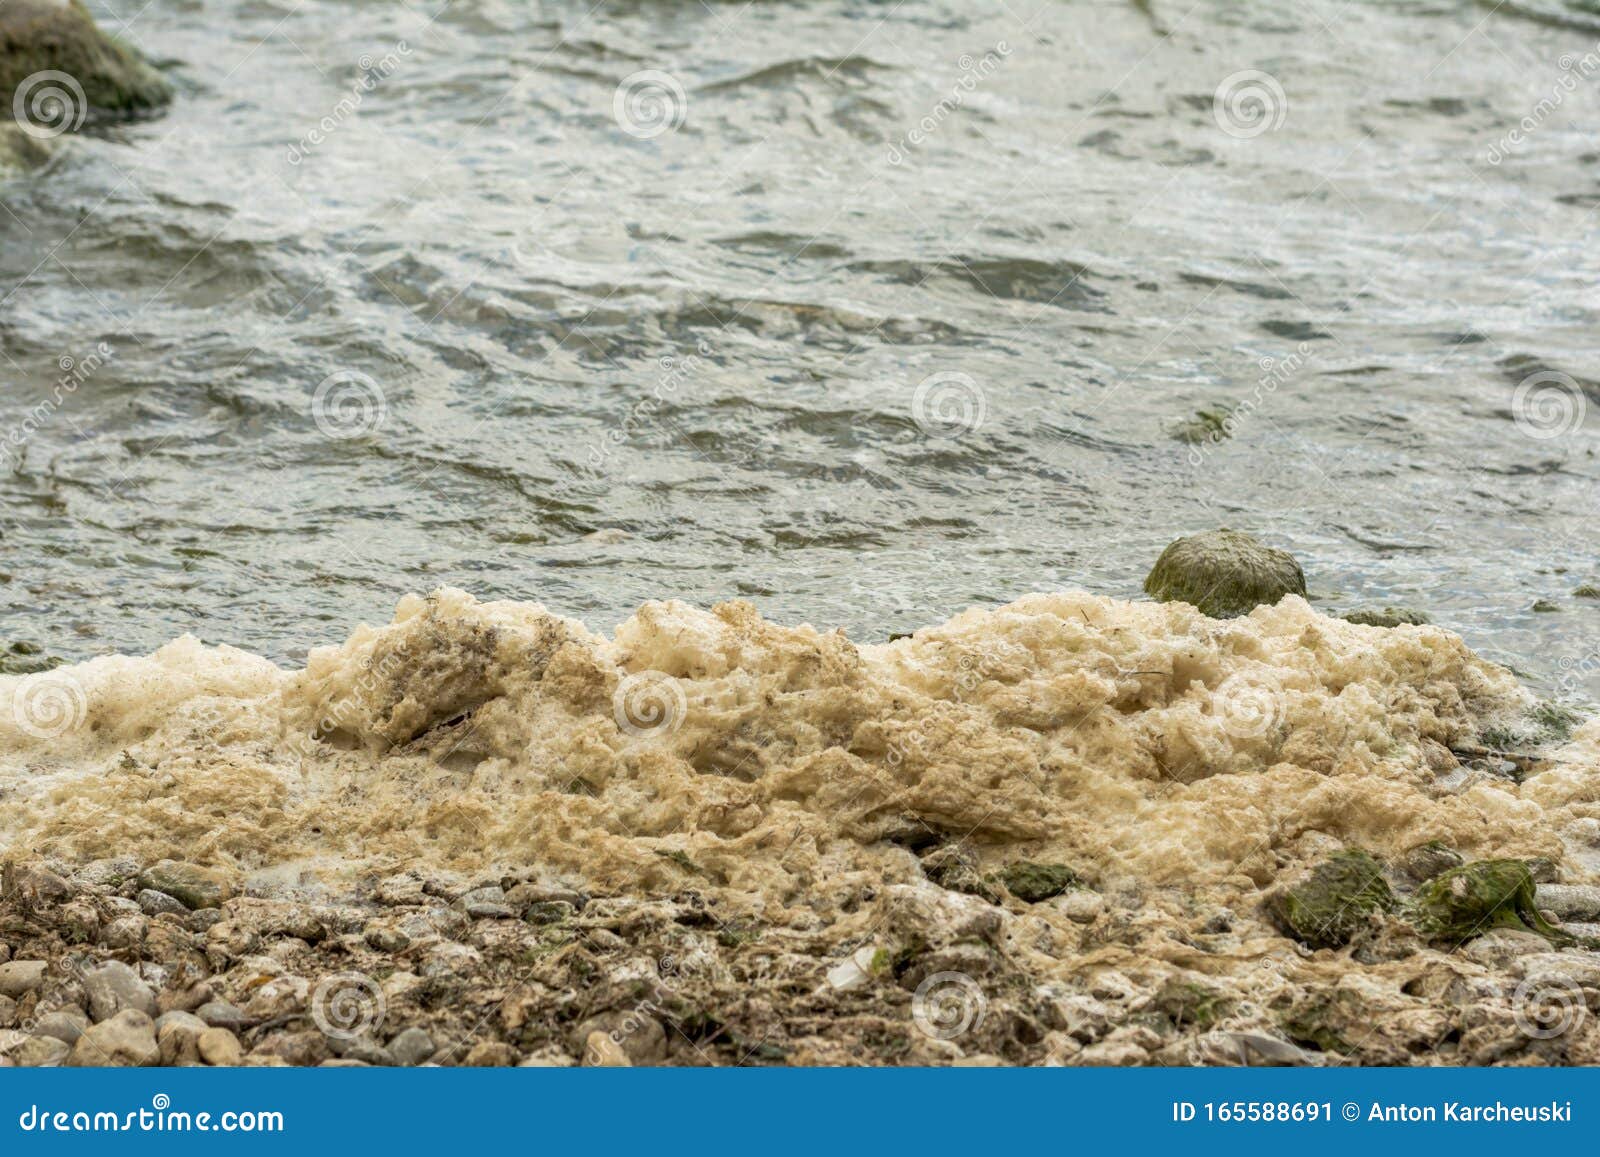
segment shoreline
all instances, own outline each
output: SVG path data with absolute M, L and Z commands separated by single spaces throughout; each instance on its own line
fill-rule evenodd
M 17 1025 L 94 1003 L 88 979 L 112 960 L 134 1003 L 103 1018 L 159 1061 L 192 1060 L 203 1030 L 227 1028 L 214 1053 L 234 1063 L 395 1063 L 398 1034 L 420 1030 L 397 1045 L 412 1064 L 1230 1064 L 1592 1063 L 1600 1051 L 1591 1017 L 1550 1037 L 1521 1030 L 1600 975 L 1600 889 L 1590 887 L 1600 847 L 1600 724 L 1591 721 L 1558 750 L 1534 697 L 1447 632 L 1421 625 L 1367 626 L 1321 616 L 1294 594 L 1237 619 L 1210 619 L 1182 603 L 1128 603 L 1068 592 L 965 613 L 893 643 L 858 647 L 839 634 L 766 623 L 746 604 L 648 604 L 607 639 L 528 603 L 481 603 L 452 589 L 402 600 L 393 621 L 312 653 L 302 671 L 182 639 L 146 658 L 111 658 L 0 681 L 0 777 L 12 800 L 0 934 L 12 961 L 46 965 L 8 1013 Z M 1431 882 L 1511 857 L 1539 897 L 1523 920 L 1484 919 L 1451 944 L 1421 915 Z M 1356 851 L 1377 865 L 1316 929 L 1285 915 Z M 70 681 L 49 727 L 15 725 L 22 690 Z M 61 1048 L 0 1023 L 0 1056 L 62 1062 Z M 1484 737 L 1544 744 L 1522 765 L 1500 759 Z M 234 1007 L 232 1027 L 189 1019 L 214 1000 Z M 342 1038 L 338 1009 L 361 1029 Z

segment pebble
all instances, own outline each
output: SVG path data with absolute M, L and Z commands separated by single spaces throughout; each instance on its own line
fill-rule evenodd
M 36 866 L 19 870 L 16 875 L 14 888 L 17 896 L 25 905 L 37 907 L 61 903 L 73 894 L 75 888 L 59 875 L 44 868 Z
M 504 1042 L 498 1041 L 481 1041 L 471 1049 L 461 1063 L 463 1067 L 511 1067 L 516 1065 L 518 1058 L 516 1050 Z
M 402 951 L 410 945 L 411 938 L 398 929 L 375 922 L 367 927 L 364 933 L 364 941 L 377 952 L 394 953 Z
M 830 969 L 826 975 L 828 986 L 837 991 L 851 991 L 865 987 L 871 981 L 874 961 L 878 950 L 875 946 L 869 945 L 857 950 L 850 958 Z
M 1513 964 L 1513 970 L 1534 984 L 1575 985 L 1582 987 L 1600 987 L 1600 954 L 1589 952 L 1545 952 L 1521 956 Z
M 134 949 L 143 943 L 146 934 L 147 920 L 142 914 L 119 916 L 105 925 L 100 934 L 100 944 L 111 949 Z
M 1068 891 L 1046 902 L 1050 907 L 1074 922 L 1084 924 L 1093 923 L 1105 910 L 1105 899 L 1098 893 L 1080 889 Z
M 53 1037 L 70 1046 L 75 1043 L 91 1022 L 88 1016 L 81 1008 L 70 1005 L 49 1012 L 39 1017 L 34 1026 L 35 1035 Z
M 15 999 L 35 990 L 43 983 L 47 967 L 44 961 L 13 961 L 5 964 L 0 964 L 0 994 Z
M 135 1009 L 152 1018 L 158 1013 L 156 994 L 131 967 L 121 961 L 111 960 L 85 972 L 81 980 L 88 999 L 90 1016 L 97 1022 L 106 1020 L 126 1009 Z
M 348 1041 L 337 1038 L 329 1038 L 329 1045 L 339 1057 L 349 1060 L 359 1061 L 371 1066 L 380 1067 L 392 1067 L 396 1063 L 390 1051 L 368 1040 L 362 1039 Z
M 392 1038 L 388 1045 L 388 1051 L 397 1063 L 404 1066 L 416 1066 L 431 1057 L 435 1051 L 435 1046 L 429 1034 L 419 1027 L 409 1027 Z
M 244 1057 L 244 1050 L 234 1033 L 225 1028 L 208 1028 L 199 1035 L 197 1045 L 200 1058 L 208 1065 L 233 1067 L 242 1064 Z
M 200 1060 L 199 1038 L 202 1033 L 210 1031 L 204 1021 L 193 1014 L 179 1011 L 170 1011 L 156 1020 L 156 1036 L 161 1055 L 161 1063 L 168 1066 L 197 1064 Z
M 77 1067 L 95 1067 L 106 1066 L 127 1067 L 153 1065 L 159 1060 L 159 1050 L 154 1031 L 154 1023 L 148 1015 L 135 1009 L 125 1009 L 109 1019 L 88 1027 L 73 1047 L 68 1064 Z
M 641 1009 L 614 1009 L 586 1021 L 579 1025 L 573 1037 L 577 1042 L 586 1044 L 598 1032 L 604 1035 L 621 1049 L 631 1065 L 658 1065 L 666 1060 L 668 1049 L 666 1031 L 658 1020 Z
M 239 1008 L 225 1001 L 208 1001 L 195 1009 L 195 1015 L 208 1026 L 226 1028 L 236 1030 L 245 1026 L 248 1020 L 246 1014 Z
M 530 903 L 523 912 L 523 919 L 530 923 L 541 925 L 555 924 L 570 918 L 576 914 L 576 908 L 568 902 L 547 900 Z
M 71 1046 L 55 1037 L 35 1035 L 9 1054 L 14 1063 L 21 1067 L 58 1067 L 66 1062 L 72 1051 Z
M 331 1055 L 327 1040 L 320 1031 L 310 1030 L 298 1032 L 280 1032 L 272 1034 L 255 1047 L 251 1057 L 275 1056 L 292 1065 L 304 1067 L 317 1065 Z
M 546 903 L 561 903 L 570 905 L 574 911 L 584 908 L 586 902 L 585 897 L 574 889 L 528 883 L 520 883 L 510 888 L 505 895 L 505 901 L 515 908 L 525 908 L 533 904 Z
M 504 891 L 497 885 L 473 889 L 464 895 L 456 902 L 466 914 L 473 918 L 511 918 L 517 914 L 507 903 Z
M 74 879 L 87 886 L 95 888 L 115 889 L 125 881 L 137 877 L 139 870 L 139 862 L 129 856 L 93 860 L 74 873 Z
M 228 875 L 222 872 L 179 861 L 163 860 L 142 872 L 139 877 L 140 887 L 163 893 L 178 900 L 188 909 L 205 909 L 218 907 L 234 894 Z
M 590 1033 L 585 1044 L 583 1059 L 583 1065 L 591 1067 L 631 1067 L 631 1062 L 621 1046 L 605 1032 L 596 1031 Z
M 0 1028 L 9 1028 L 14 1025 L 16 1018 L 17 1002 L 10 997 L 0 996 Z
M 164 914 L 184 916 L 190 911 L 177 899 L 163 892 L 148 888 L 143 888 L 137 894 L 136 901 L 143 912 L 152 917 Z
M 1600 919 L 1600 886 L 1588 885 L 1540 884 L 1537 890 L 1537 906 L 1555 913 L 1563 919 L 1593 922 Z

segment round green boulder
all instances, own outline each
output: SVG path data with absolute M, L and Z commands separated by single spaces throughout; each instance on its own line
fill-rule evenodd
M 1144 590 L 1158 601 L 1187 602 L 1214 619 L 1246 615 L 1258 605 L 1274 605 L 1287 594 L 1306 595 L 1305 580 L 1300 566 L 1290 553 L 1269 547 L 1247 534 L 1225 528 L 1178 539 L 1165 549 L 1145 581 Z

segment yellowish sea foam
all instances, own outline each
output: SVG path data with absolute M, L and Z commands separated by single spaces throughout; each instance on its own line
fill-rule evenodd
M 959 839 L 988 863 L 1024 856 L 1066 862 L 1093 880 L 1248 895 L 1339 843 L 1391 856 L 1438 839 L 1468 855 L 1563 857 L 1562 831 L 1600 818 L 1600 726 L 1592 724 L 1542 772 L 1522 784 L 1461 769 L 1448 749 L 1473 742 L 1486 722 L 1519 716 L 1532 701 L 1506 670 L 1475 657 L 1456 635 L 1430 627 L 1369 628 L 1325 617 L 1296 597 L 1233 621 L 1212 620 L 1183 605 L 1121 602 L 1080 593 L 1034 595 L 995 610 L 975 609 L 889 645 L 856 645 L 840 634 L 768 623 L 744 602 L 700 610 L 675 602 L 646 604 L 608 640 L 533 603 L 485 602 L 448 589 L 403 599 L 388 626 L 359 628 L 344 645 L 316 649 L 300 671 L 185 636 L 145 658 L 108 657 L 34 676 L 0 678 L 0 847 L 76 860 L 110 855 L 214 861 L 250 871 L 313 861 L 334 874 L 428 866 L 468 871 L 530 863 L 598 888 L 643 890 L 695 884 L 741 892 L 773 912 L 796 902 L 824 903 L 860 879 L 916 879 L 915 846 Z

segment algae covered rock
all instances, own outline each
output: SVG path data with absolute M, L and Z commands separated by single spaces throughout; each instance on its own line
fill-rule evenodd
M 1192 445 L 1219 442 L 1228 438 L 1231 432 L 1230 426 L 1233 416 L 1233 408 L 1225 403 L 1200 409 L 1196 414 L 1172 429 L 1172 436 L 1175 440 Z
M 1389 606 L 1378 609 L 1372 608 L 1359 609 L 1342 614 L 1338 617 L 1354 624 L 1388 628 L 1392 628 L 1404 625 L 1426 625 L 1431 621 L 1425 613 L 1410 608 Z
M 141 873 L 138 882 L 140 887 L 173 897 L 189 909 L 196 910 L 218 907 L 233 895 L 233 887 L 226 873 L 179 861 L 163 860 Z
M 1305 580 L 1300 566 L 1290 553 L 1269 547 L 1247 534 L 1225 528 L 1178 539 L 1166 548 L 1145 580 L 1144 590 L 1158 601 L 1185 601 L 1214 619 L 1246 615 L 1258 605 L 1276 605 L 1286 594 L 1306 595 Z
M 0 5 L 0 101 L 28 135 L 49 136 L 80 127 L 89 114 L 127 116 L 155 109 L 169 102 L 173 91 L 167 81 L 132 49 L 101 31 L 80 0 L 5 0 Z
M 1347 944 L 1371 913 L 1393 911 L 1398 903 L 1383 875 L 1382 866 L 1371 854 L 1359 849 L 1351 849 L 1337 853 L 1316 867 L 1304 882 L 1278 895 L 1271 904 L 1271 912 L 1285 932 L 1315 948 L 1336 948 Z
M 1408 915 L 1419 931 L 1434 939 L 1458 945 L 1495 928 L 1518 929 L 1535 932 L 1556 943 L 1568 943 L 1573 939 L 1547 922 L 1536 907 L 1536 884 L 1527 862 L 1515 859 L 1482 860 L 1447 870 L 1421 886 L 1410 903 Z
M 1076 872 L 1064 865 L 1019 861 L 1006 867 L 1000 874 L 1001 881 L 1013 895 L 1027 903 L 1037 903 L 1060 895 L 1070 889 L 1082 886 L 1082 882 Z

